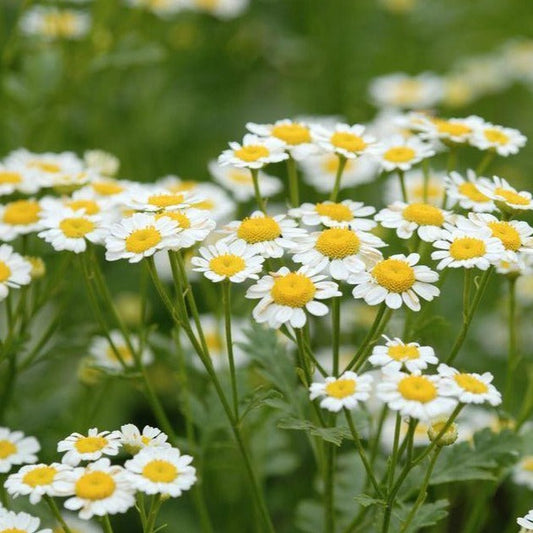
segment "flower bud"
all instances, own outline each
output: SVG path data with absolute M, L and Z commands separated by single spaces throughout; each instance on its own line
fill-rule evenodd
M 45 275 L 46 271 L 46 266 L 42 258 L 33 256 L 25 256 L 25 259 L 31 264 L 31 268 L 30 275 L 32 280 L 40 279 Z
M 431 442 L 435 442 L 438 437 L 437 446 L 447 446 L 451 445 L 455 443 L 458 437 L 458 433 L 457 424 L 453 423 L 448 426 L 445 432 L 438 438 L 440 434 L 447 423 L 448 419 L 444 418 L 433 422 L 428 429 L 428 436 Z

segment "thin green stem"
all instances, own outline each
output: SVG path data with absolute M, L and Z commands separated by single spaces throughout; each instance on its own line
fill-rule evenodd
M 222 295 L 225 323 L 225 334 L 228 360 L 229 364 L 230 375 L 232 392 L 233 406 L 236 419 L 239 419 L 238 393 L 237 384 L 232 337 L 231 314 L 231 283 L 229 279 L 222 281 Z
M 354 371 L 358 371 L 366 362 L 373 344 L 379 339 L 382 334 L 392 315 L 392 309 L 386 308 L 384 315 L 377 328 L 374 335 L 370 339 L 368 343 L 364 349 L 359 360 L 355 364 L 353 368 Z
M 113 533 L 113 529 L 109 518 L 109 515 L 106 514 L 102 519 L 102 524 L 104 529 L 104 533 Z
M 405 183 L 405 178 L 404 171 L 400 169 L 398 169 L 397 174 L 398 172 L 398 177 L 400 185 L 402 196 L 402 198 L 403 202 L 408 203 L 408 195 Z
M 391 461 L 388 468 L 387 475 L 387 484 L 390 490 L 393 482 L 396 466 L 398 459 L 399 443 L 402 420 L 400 413 L 398 412 L 396 415 L 394 435 L 392 453 L 391 457 Z
M 472 286 L 472 269 L 466 268 L 464 270 L 464 277 L 463 300 L 463 319 L 467 318 L 470 305 L 470 294 Z
M 336 445 L 332 443 L 326 443 L 326 465 L 324 476 L 324 511 L 325 529 L 326 533 L 335 533 L 335 510 L 334 506 L 335 496 L 335 487 Z M 335 418 L 333 418 L 333 427 L 335 424 Z
M 514 375 L 517 369 L 520 359 L 517 347 L 517 321 L 518 319 L 516 311 L 516 276 L 508 279 L 509 298 L 508 321 L 508 354 L 507 371 L 503 402 L 504 408 L 509 409 L 512 398 L 512 390 L 514 379 Z
M 338 377 L 339 369 L 339 361 L 340 339 L 340 297 L 334 297 L 332 300 L 332 346 L 333 368 L 333 375 Z
M 156 493 L 152 501 L 143 532 L 144 533 L 153 533 L 155 529 L 156 522 L 162 502 L 161 495 Z
M 329 200 L 336 203 L 339 194 L 342 176 L 347 162 L 347 158 L 342 155 L 338 155 L 339 160 L 338 161 L 338 165 L 335 179 L 334 186 L 330 195 Z
M 287 160 L 287 167 L 289 187 L 289 193 L 290 203 L 292 207 L 297 207 L 299 204 L 299 188 L 298 175 L 297 170 L 296 163 L 292 156 L 289 153 L 289 157 Z
M 429 158 L 423 160 L 422 164 L 423 180 L 423 202 L 426 203 L 428 202 L 428 194 L 430 175 L 430 162 Z
M 72 533 L 72 531 L 67 524 L 61 514 L 55 502 L 52 497 L 48 495 L 44 495 L 44 499 L 51 511 L 55 518 L 61 526 L 64 533 Z
M 495 150 L 489 149 L 481 160 L 477 168 L 476 169 L 476 174 L 478 177 L 482 175 L 487 169 L 494 158 L 496 154 Z
M 266 213 L 266 207 L 263 199 L 260 192 L 258 176 L 260 171 L 257 169 L 250 169 L 252 178 L 255 196 L 256 202 L 260 210 L 264 213 Z

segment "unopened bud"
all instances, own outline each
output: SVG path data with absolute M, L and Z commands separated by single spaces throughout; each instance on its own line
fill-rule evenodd
M 46 266 L 42 258 L 33 256 L 25 256 L 25 259 L 31 264 L 31 268 L 30 275 L 33 280 L 40 279 L 45 275 L 46 271 Z
M 431 442 L 436 442 L 437 446 L 447 446 L 451 445 L 455 443 L 458 437 L 458 433 L 457 424 L 453 423 L 449 424 L 443 434 L 439 438 L 439 436 L 443 429 L 448 423 L 448 419 L 443 419 L 434 422 L 429 426 L 428 431 L 428 436 Z

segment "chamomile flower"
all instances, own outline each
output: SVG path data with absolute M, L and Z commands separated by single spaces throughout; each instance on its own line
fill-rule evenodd
M 137 490 L 146 494 L 164 494 L 173 497 L 180 497 L 182 492 L 190 489 L 197 480 L 196 475 L 196 470 L 191 464 L 193 458 L 188 455 L 182 455 L 177 448 L 152 448 L 143 449 L 131 459 L 125 462 L 125 467 L 129 474 L 129 479 L 131 483 Z
M 481 150 L 492 150 L 504 157 L 515 154 L 526 144 L 527 138 L 515 129 L 507 128 L 489 123 L 484 123 L 476 129 L 471 139 L 470 144 Z
M 391 410 L 399 412 L 402 416 L 414 418 L 424 421 L 429 421 L 442 415 L 447 415 L 453 410 L 457 403 L 454 399 L 443 396 L 441 383 L 439 375 L 408 374 L 401 372 L 383 372 L 382 382 L 377 385 L 377 395 Z
M 0 513 L 0 527 L 2 527 L 1 533 L 52 533 L 52 530 L 48 528 L 42 529 L 38 529 L 40 525 L 40 519 L 32 516 L 24 512 L 17 513 L 8 511 L 4 513 Z
M 139 187 L 130 189 L 129 198 L 126 202 L 126 206 L 137 211 L 156 212 L 178 210 L 182 210 L 192 206 L 192 205 L 205 199 L 191 191 L 184 190 L 179 192 L 171 192 L 162 187 L 152 186 Z
M 481 375 L 474 373 L 461 373 L 456 369 L 444 364 L 440 364 L 438 368 L 438 372 L 441 377 L 441 391 L 443 395 L 453 397 L 465 404 L 472 403 L 476 404 L 489 403 L 493 406 L 501 404 L 502 399 L 499 391 L 491 384 L 493 377 L 491 373 L 487 372 Z
M 183 10 L 186 4 L 185 4 L 184 0 L 124 0 L 128 5 L 135 8 L 141 8 L 151 12 L 156 15 L 162 18 L 168 17 L 177 13 Z
M 89 150 L 84 152 L 83 159 L 88 168 L 92 169 L 100 175 L 109 177 L 113 177 L 117 174 L 120 167 L 120 162 L 118 158 L 112 154 L 101 150 Z
M 136 263 L 162 249 L 180 249 L 179 228 L 175 221 L 166 216 L 158 218 L 154 215 L 143 213 L 135 213 L 131 217 L 125 218 L 109 227 L 109 233 L 105 240 L 106 254 L 106 260 L 111 261 L 126 259 L 131 263 Z
M 213 178 L 217 182 L 227 190 L 240 202 L 245 202 L 254 198 L 254 190 L 253 181 L 250 172 L 246 169 L 228 166 L 220 166 L 215 160 L 209 163 L 209 171 Z M 268 198 L 280 192 L 282 188 L 282 182 L 277 178 L 269 175 L 262 171 L 257 174 L 262 197 Z
M 487 180 L 480 184 L 480 191 L 494 201 L 499 209 L 513 211 L 533 210 L 533 201 L 531 192 L 523 191 L 519 192 L 504 179 L 494 175 L 492 180 Z
M 120 432 L 122 445 L 126 450 L 134 455 L 144 448 L 168 448 L 172 446 L 167 441 L 169 437 L 158 428 L 153 427 L 146 425 L 141 432 L 139 428 L 133 424 L 127 424 L 121 426 Z
M 462 118 L 452 118 L 446 119 L 433 117 L 429 117 L 420 124 L 420 138 L 430 141 L 441 141 L 445 143 L 454 145 L 459 144 L 468 144 L 477 129 L 485 122 L 479 117 L 473 116 Z
M 490 265 L 496 264 L 503 258 L 505 250 L 501 241 L 497 238 L 492 236 L 491 230 L 487 228 L 480 228 L 477 232 L 466 231 L 449 226 L 447 229 L 442 232 L 441 238 L 432 244 L 438 250 L 431 253 L 432 260 L 439 261 L 436 269 L 440 270 L 447 268 L 478 268 L 481 270 L 487 270 Z
M 327 269 L 332 278 L 338 280 L 346 280 L 351 273 L 357 273 L 374 264 L 381 259 L 382 255 L 378 248 L 387 246 L 380 238 L 370 233 L 359 231 L 355 231 L 347 227 L 330 227 L 318 232 L 312 233 L 307 237 L 301 239 L 291 251 L 293 261 L 315 268 L 319 271 Z
M 82 461 L 93 461 L 98 459 L 104 455 L 114 456 L 118 454 L 121 443 L 121 436 L 120 432 L 116 431 L 111 432 L 107 431 L 99 432 L 97 428 L 90 428 L 87 435 L 83 435 L 79 433 L 73 433 L 58 443 L 57 448 L 57 452 L 66 452 L 62 459 L 62 463 L 72 466 L 76 466 Z
M 37 462 L 37 453 L 40 449 L 40 445 L 36 438 L 32 437 L 25 437 L 24 433 L 20 431 L 15 431 L 11 432 L 7 427 L 0 427 L 0 473 L 8 473 L 13 465 L 31 464 Z
M 156 214 L 156 219 L 164 217 L 168 217 L 175 222 L 180 230 L 178 236 L 180 249 L 189 248 L 198 242 L 204 241 L 211 232 L 215 229 L 216 225 L 215 221 L 210 217 L 210 213 L 202 209 L 189 208 L 184 210 L 162 211 Z
M 127 200 L 129 191 L 131 188 L 139 185 L 125 180 L 119 180 L 106 177 L 98 177 L 85 187 L 79 190 L 84 192 L 88 197 L 98 201 L 104 202 L 104 205 L 110 206 L 120 206 Z
M 271 137 L 264 139 L 252 134 L 245 134 L 242 144 L 235 142 L 229 142 L 230 149 L 224 151 L 218 158 L 218 163 L 222 166 L 228 165 L 241 168 L 258 169 L 267 164 L 281 161 L 287 159 L 288 155 L 285 151 L 285 143 L 278 139 Z
M 253 247 L 248 246 L 246 242 L 242 240 L 238 240 L 230 243 L 221 240 L 216 243 L 207 247 L 203 247 L 198 250 L 201 257 L 193 257 L 191 262 L 195 271 L 204 273 L 205 277 L 214 282 L 218 282 L 228 280 L 234 283 L 240 283 L 248 279 L 258 279 L 258 273 L 261 272 L 264 259 Z
M 425 180 L 422 170 L 414 169 L 405 173 L 404 180 L 408 198 L 410 202 L 426 203 L 441 207 L 445 192 L 443 181 L 443 176 L 439 173 L 430 173 L 428 180 Z M 386 181 L 384 194 L 386 203 L 392 203 L 403 199 L 401 187 L 397 176 L 393 175 Z
M 14 251 L 12 247 L 3 243 L 0 247 L 0 301 L 7 297 L 10 288 L 19 288 L 23 285 L 28 285 L 31 281 L 31 276 L 32 266 L 30 262 Z
M 414 253 L 408 256 L 402 255 L 394 255 L 377 263 L 367 271 L 351 275 L 348 279 L 348 283 L 356 285 L 352 293 L 355 298 L 363 298 L 368 305 L 376 305 L 384 302 L 390 309 L 398 309 L 404 304 L 415 312 L 420 310 L 420 298 L 429 301 L 440 294 L 440 290 L 432 284 L 438 280 L 438 274 L 427 267 L 422 265 L 415 266 L 421 258 L 418 254 Z
M 333 129 L 329 129 L 322 126 L 318 125 L 312 127 L 312 134 L 315 141 L 320 148 L 329 153 L 334 153 L 345 158 L 352 159 L 362 155 L 376 153 L 377 146 L 375 138 L 365 133 L 365 126 L 357 124 L 353 125 L 338 123 Z
M 368 231 L 374 228 L 377 224 L 372 220 L 367 218 L 375 213 L 375 208 L 371 206 L 366 206 L 361 202 L 355 202 L 351 200 L 343 200 L 342 202 L 338 202 L 325 201 L 314 204 L 310 203 L 305 203 L 298 207 L 289 210 L 289 216 L 300 219 L 303 224 L 307 226 L 316 226 L 320 224 L 329 227 L 348 227 L 354 230 Z
M 394 445 L 394 439 L 396 424 L 396 414 L 391 414 L 386 417 L 380 437 L 380 443 L 383 449 L 388 453 L 392 452 Z M 416 447 L 426 446 L 430 443 L 427 432 L 430 426 L 429 420 L 426 422 L 418 421 L 413 433 L 413 446 Z M 401 420 L 399 437 L 402 442 L 408 432 L 409 426 L 409 419 Z
M 283 142 L 285 151 L 291 155 L 295 160 L 302 160 L 317 152 L 317 148 L 313 141 L 311 126 L 304 122 L 299 122 L 286 119 L 277 121 L 273 124 L 263 124 L 247 123 L 246 127 L 251 133 L 263 138 L 274 138 Z
M 135 504 L 135 490 L 131 483 L 129 475 L 125 469 L 118 465 L 112 466 L 108 458 L 102 458 L 83 467 L 75 468 L 63 474 L 59 488 L 63 494 L 74 495 L 65 501 L 64 505 L 67 509 L 78 512 L 78 516 L 82 519 L 88 520 L 95 516 L 100 516 L 124 513 Z
M 395 170 L 406 171 L 410 169 L 416 164 L 425 159 L 435 155 L 435 151 L 429 144 L 425 143 L 415 136 L 410 137 L 406 139 L 400 136 L 394 136 L 384 141 L 379 151 L 378 157 L 382 167 L 386 171 L 393 171 Z
M 438 360 L 432 347 L 428 346 L 422 346 L 418 343 L 413 342 L 409 343 L 405 343 L 398 337 L 391 339 L 383 335 L 387 342 L 383 345 L 374 346 L 369 361 L 372 365 L 389 369 L 396 371 L 400 371 L 404 367 L 409 373 L 416 373 L 427 368 L 428 365 L 438 364 Z
M 464 209 L 476 212 L 490 212 L 496 209 L 495 205 L 492 199 L 479 190 L 479 185 L 486 184 L 487 178 L 481 177 L 477 177 L 475 172 L 471 169 L 468 169 L 465 177 L 455 171 L 444 177 L 444 182 L 449 200 L 449 204 L 456 202 Z
M 533 490 L 533 455 L 525 455 L 520 461 L 513 469 L 512 479 L 514 483 L 528 487 L 531 490 Z
M 313 382 L 309 388 L 311 400 L 322 397 L 319 406 L 332 412 L 338 412 L 345 408 L 351 410 L 357 407 L 359 402 L 365 401 L 369 399 L 373 380 L 372 376 L 368 374 L 359 375 L 350 371 L 346 371 L 339 377 L 326 377 L 324 382 Z
M 253 317 L 259 323 L 267 323 L 272 328 L 276 329 L 287 322 L 294 328 L 300 328 L 304 326 L 307 320 L 306 311 L 315 316 L 323 316 L 328 313 L 328 306 L 316 300 L 323 300 L 343 295 L 335 282 L 326 281 L 326 275 L 319 275 L 317 271 L 304 266 L 292 273 L 287 267 L 283 267 L 277 271 L 263 277 L 254 285 L 247 290 L 246 297 L 252 299 L 261 299 L 253 311 Z
M 40 502 L 43 495 L 54 496 L 60 496 L 57 486 L 57 482 L 63 472 L 70 470 L 70 466 L 58 463 L 46 464 L 25 465 L 16 473 L 9 476 L 5 483 L 5 487 L 8 493 L 14 498 L 21 495 L 28 496 L 30 503 L 34 505 Z
M 291 248 L 295 245 L 295 241 L 306 234 L 305 230 L 297 227 L 297 223 L 285 215 L 268 216 L 260 211 L 255 211 L 250 216 L 241 221 L 232 221 L 221 229 L 221 233 L 229 234 L 223 240 L 230 243 L 236 240 L 242 240 L 256 252 L 266 258 L 277 258 L 282 257 L 285 248 Z
M 128 367 L 135 367 L 135 359 L 126 340 L 119 330 L 114 330 L 109 333 L 111 344 L 108 338 L 97 336 L 92 339 L 89 348 L 89 354 L 96 366 L 115 371 L 120 371 L 124 370 L 122 362 Z M 144 343 L 139 357 L 143 366 L 147 366 L 153 362 L 154 358 L 152 350 Z M 140 339 L 134 335 L 130 335 L 130 341 L 134 350 L 138 351 L 140 347 Z
M 41 221 L 40 223 L 42 209 L 38 200 L 31 199 L 26 199 L 16 200 L 0 206 L 0 240 L 7 241 L 11 241 L 19 236 L 35 232 L 41 228 Z
M 380 222 L 383 227 L 396 229 L 397 236 L 403 239 L 409 239 L 415 231 L 421 239 L 426 242 L 432 242 L 436 240 L 440 237 L 443 225 L 446 221 L 451 222 L 453 217 L 451 213 L 428 203 L 408 203 L 398 201 L 393 203 L 375 215 L 375 220 Z
M 37 180 L 29 179 L 28 176 L 20 166 L 14 165 L 6 165 L 0 164 L 0 196 L 9 195 L 13 194 L 15 192 L 22 192 L 26 194 L 34 194 L 39 190 L 41 185 Z
M 47 40 L 66 39 L 74 40 L 83 38 L 89 31 L 91 24 L 91 18 L 89 14 L 78 10 L 66 9 L 58 9 L 54 7 L 42 6 L 36 6 L 24 12 L 19 24 L 22 32 L 27 35 L 41 37 Z

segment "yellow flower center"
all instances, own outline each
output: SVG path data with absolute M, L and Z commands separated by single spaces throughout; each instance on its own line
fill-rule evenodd
M 340 399 L 345 398 L 354 394 L 356 390 L 356 381 L 352 379 L 337 379 L 337 380 L 327 384 L 325 388 L 327 395 L 335 398 Z
M 102 196 L 110 196 L 118 194 L 124 191 L 124 187 L 116 183 L 110 182 L 96 182 L 92 184 L 92 186 L 94 191 L 98 194 Z
M 262 145 L 248 145 L 234 151 L 234 155 L 238 158 L 246 162 L 252 162 L 256 161 L 261 158 L 268 157 L 270 153 L 266 147 Z
M 60 172 L 61 168 L 58 164 L 50 162 L 44 161 L 36 160 L 28 163 L 27 167 L 31 168 L 35 168 L 41 171 L 48 173 L 56 173 Z
M 75 485 L 75 493 L 79 498 L 89 500 L 102 500 L 111 496 L 115 492 L 116 484 L 111 475 L 100 471 L 95 471 L 82 475 Z
M 99 436 L 91 436 L 87 437 L 82 437 L 78 439 L 75 443 L 75 447 L 78 452 L 82 454 L 89 453 L 93 453 L 101 450 L 107 446 L 108 442 L 106 438 Z
M 255 218 L 247 218 L 241 222 L 237 231 L 237 236 L 250 244 L 254 244 L 260 242 L 271 241 L 281 236 L 281 229 L 278 223 L 271 217 L 257 217 Z
M 356 152 L 364 150 L 367 146 L 367 143 L 360 137 L 352 133 L 346 132 L 342 132 L 338 131 L 333 134 L 330 139 L 331 144 L 337 148 L 343 149 L 352 152 Z
M 228 174 L 228 178 L 232 181 L 239 184 L 252 184 L 252 178 L 249 172 L 244 172 L 237 169 L 232 169 Z
M 148 437 L 143 435 L 142 437 L 141 435 L 141 441 L 144 445 L 148 445 L 151 441 L 152 439 Z
M 399 146 L 388 149 L 383 156 L 387 161 L 394 163 L 403 163 L 411 161 L 416 155 L 416 152 L 412 148 L 405 146 Z
M 24 530 L 17 528 L 9 528 L 7 529 L 1 530 L 0 533 L 27 533 L 28 530 Z
M 455 122 L 451 122 L 444 120 L 440 120 L 436 119 L 434 122 L 436 126 L 439 133 L 444 134 L 450 135 L 455 137 L 468 135 L 472 132 L 471 128 L 464 124 L 459 123 Z
M 317 240 L 315 247 L 321 254 L 330 258 L 331 259 L 341 259 L 356 254 L 359 250 L 360 244 L 360 240 L 354 232 L 346 228 L 333 228 L 322 231 Z
M 194 0 L 196 7 L 207 10 L 213 10 L 219 5 L 220 1 L 221 0 Z
M 142 475 L 154 483 L 170 483 L 175 480 L 178 475 L 178 469 L 171 463 L 164 460 L 157 459 L 149 462 L 143 467 Z
M 17 452 L 17 448 L 15 444 L 8 440 L 0 440 L 0 459 L 5 459 L 10 456 L 16 453 Z
M 486 252 L 486 247 L 484 242 L 479 239 L 471 237 L 456 238 L 451 244 L 450 249 L 450 254 L 453 259 L 460 260 L 465 260 L 483 256 Z
M 49 36 L 69 36 L 74 32 L 76 25 L 76 18 L 74 14 L 69 12 L 62 12 L 58 13 L 54 13 L 46 14 L 43 19 L 43 33 Z
M 387 259 L 377 263 L 372 270 L 372 275 L 379 285 L 394 293 L 401 293 L 406 291 L 412 287 L 415 282 L 415 276 L 413 268 L 408 265 L 405 261 L 394 259 Z
M 438 208 L 432 205 L 424 203 L 413 203 L 404 208 L 402 214 L 404 219 L 411 222 L 414 222 L 419 225 L 424 225 L 441 226 L 444 221 L 444 216 L 442 211 Z
M 335 174 L 337 173 L 340 162 L 339 157 L 332 155 L 326 158 L 322 164 L 322 168 L 326 173 Z M 349 171 L 353 166 L 353 161 L 349 158 L 345 163 L 344 172 Z
M 87 219 L 80 217 L 73 217 L 64 219 L 60 222 L 59 227 L 63 233 L 67 238 L 82 238 L 88 233 L 89 233 L 95 229 L 95 226 L 93 222 Z
M 210 351 L 217 352 L 221 351 L 223 347 L 223 343 L 221 338 L 219 334 L 215 332 L 207 333 L 205 336 L 206 343 Z
M 388 348 L 388 355 L 392 358 L 397 361 L 410 360 L 414 360 L 420 358 L 420 353 L 418 347 L 411 345 L 393 345 Z
M 128 347 L 124 345 L 122 346 L 118 346 L 115 344 L 116 351 L 112 346 L 109 346 L 106 351 L 106 355 L 108 359 L 115 362 L 119 361 L 119 356 L 125 363 L 129 363 L 133 360 L 133 356 L 131 352 Z M 118 356 L 117 354 L 118 351 Z
M 513 191 L 501 187 L 495 188 L 495 194 L 499 196 L 504 198 L 507 203 L 518 205 L 530 205 L 530 200 Z
M 211 211 L 216 205 L 214 201 L 209 199 L 203 201 L 192 204 L 192 207 L 199 209 Z
M 244 270 L 246 266 L 245 261 L 239 256 L 231 254 L 224 254 L 211 259 L 209 265 L 211 270 L 215 273 L 221 276 L 230 277 Z
M 20 174 L 16 172 L 10 171 L 0 171 L 0 184 L 13 184 L 20 183 L 22 179 Z
M 523 460 L 521 465 L 524 470 L 533 472 L 533 456 L 530 456 Z
M 425 403 L 432 401 L 437 397 L 437 388 L 429 379 L 423 376 L 418 376 L 412 375 L 404 378 L 398 383 L 398 390 L 405 399 Z
M 152 226 L 146 228 L 133 231 L 126 239 L 125 243 L 125 247 L 128 252 L 137 253 L 142 253 L 160 243 L 162 239 L 160 232 Z
M 271 134 L 276 137 L 291 145 L 296 145 L 311 142 L 311 136 L 308 128 L 300 124 L 292 123 L 294 124 L 286 124 L 274 126 L 272 129 Z
M 3 261 L 0 260 L 0 283 L 3 283 L 8 280 L 11 274 L 11 270 L 9 266 Z
M 65 204 L 73 210 L 83 210 L 86 214 L 90 215 L 94 215 L 100 212 L 100 206 L 95 201 L 91 200 L 73 200 Z
M 504 145 L 508 143 L 510 139 L 507 135 L 499 130 L 491 128 L 484 129 L 484 135 L 489 142 Z
M 410 79 L 399 82 L 395 89 L 393 97 L 393 101 L 398 105 L 402 105 L 407 104 L 411 102 L 418 97 L 422 87 L 422 83 L 417 80 L 408 80 Z
M 291 273 L 275 278 L 273 286 L 271 290 L 271 295 L 275 303 L 281 305 L 296 308 L 302 308 L 313 299 L 316 289 L 314 285 L 310 279 L 304 275 L 296 273 Z
M 157 214 L 156 217 L 158 219 L 162 217 L 168 217 L 175 221 L 181 229 L 187 229 L 191 227 L 191 221 L 186 214 L 175 211 L 165 211 Z
M 17 200 L 6 205 L 3 215 L 3 221 L 8 224 L 15 225 L 29 225 L 38 222 L 41 208 L 38 202 L 30 200 Z
M 157 207 L 162 208 L 183 204 L 184 196 L 181 194 L 160 194 L 158 195 L 153 195 L 148 198 L 148 202 L 149 204 Z
M 464 182 L 458 186 L 458 191 L 469 199 L 475 202 L 480 202 L 478 203 L 486 202 L 490 200 L 487 196 L 480 192 L 477 186 L 472 183 Z
M 37 467 L 31 470 L 25 474 L 22 480 L 23 483 L 30 486 L 34 488 L 38 486 L 49 485 L 53 481 L 55 477 L 57 472 L 56 468 L 49 466 L 40 466 L 42 467 Z
M 484 383 L 475 377 L 470 374 L 465 373 L 461 374 L 455 374 L 454 379 L 459 386 L 466 391 L 475 394 L 485 394 L 488 390 L 488 386 Z
M 340 222 L 347 222 L 353 220 L 354 217 L 351 211 L 347 206 L 340 203 L 318 203 L 315 208 L 316 212 L 321 216 L 325 216 L 335 221 Z
M 432 199 L 439 200 L 442 196 L 444 191 L 443 187 L 434 183 L 428 183 L 426 191 L 428 199 Z M 408 187 L 409 192 L 409 196 L 414 198 L 423 201 L 424 197 L 424 184 L 415 184 L 411 187 Z
M 502 244 L 504 245 L 505 249 L 515 251 L 519 249 L 521 245 L 521 238 L 519 233 L 510 223 L 506 222 L 490 222 L 488 225 L 492 231 L 493 236 L 501 240 Z

